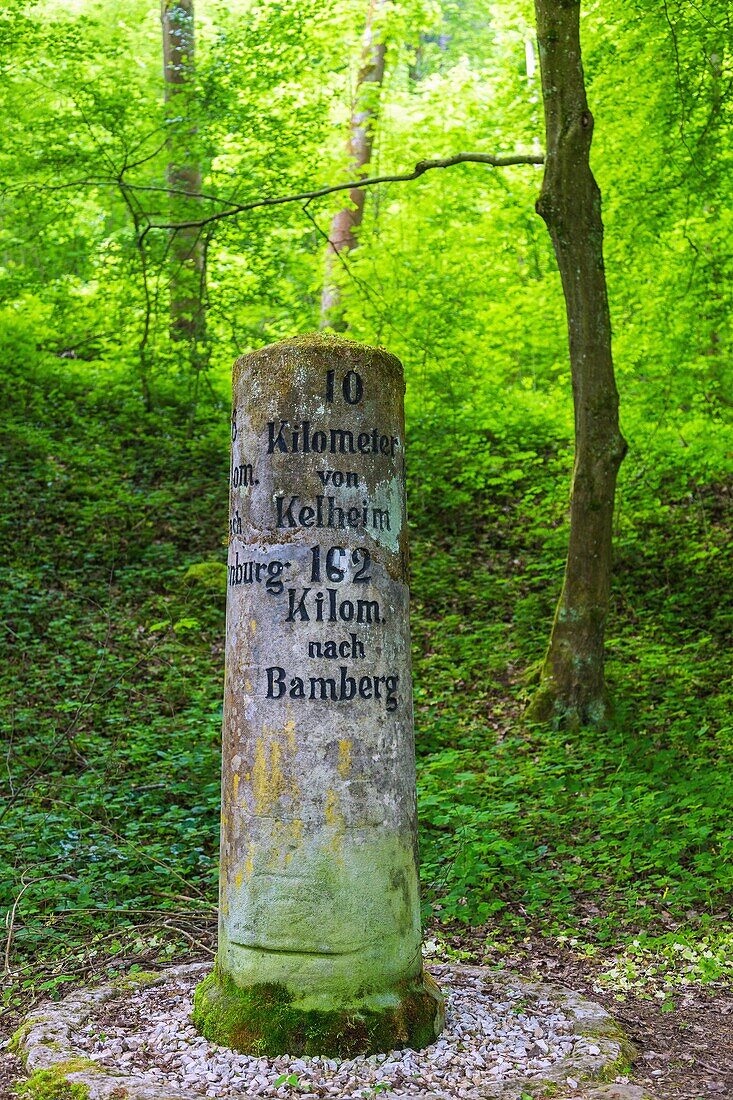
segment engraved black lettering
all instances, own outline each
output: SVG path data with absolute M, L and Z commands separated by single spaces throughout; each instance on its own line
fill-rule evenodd
M 265 583 L 265 587 L 268 592 L 275 595 L 280 595 L 284 588 L 284 583 L 280 576 L 289 563 L 275 559 L 267 563 L 267 579 Z
M 324 471 L 317 471 L 322 484 L 325 487 L 332 483 L 335 488 L 340 488 L 345 485 L 350 488 L 358 488 L 359 482 L 359 476 L 356 472 L 350 471 L 333 470 L 329 469 Z
M 311 578 L 310 578 L 313 583 L 320 583 L 321 578 L 320 571 L 320 546 L 316 545 L 311 550 L 312 557 Z
M 363 393 L 363 385 L 361 377 L 356 371 L 349 370 L 344 377 L 342 386 L 343 394 L 345 401 L 350 404 L 356 404 L 362 399 Z
M 377 600 L 368 601 L 360 598 L 357 602 L 357 623 L 362 624 L 379 623 L 383 621 L 380 614 L 380 607 Z
M 336 429 L 332 428 L 330 431 L 330 449 L 331 453 L 355 453 L 354 439 L 353 432 L 348 429 Z
M 297 526 L 296 520 L 293 515 L 293 507 L 300 498 L 297 496 L 292 496 L 286 510 L 284 506 L 285 502 L 285 497 L 280 496 L 276 498 L 277 520 L 277 527 L 282 528 L 286 527 L 293 528 Z
M 353 579 L 353 583 L 369 583 L 372 577 L 368 571 L 371 563 L 371 554 L 366 548 L 356 548 L 351 555 L 353 564 L 357 566 L 361 560 L 361 565 L 354 575 Z
M 326 558 L 326 573 L 327 579 L 333 583 L 337 583 L 343 581 L 345 574 L 345 569 L 340 567 L 337 563 L 346 555 L 346 551 L 343 547 L 337 546 L 329 548 Z
M 267 668 L 267 698 L 278 699 L 284 695 L 286 690 L 285 681 L 285 669 L 278 666 L 272 666 Z
M 288 614 L 285 621 L 290 622 L 296 621 L 296 615 L 300 616 L 298 621 L 310 621 L 310 617 L 306 605 L 307 597 L 310 591 L 310 588 L 303 589 L 300 599 L 296 602 L 297 590 L 298 589 L 288 589 Z
M 276 436 L 275 433 L 275 422 L 268 422 L 268 443 L 267 454 L 273 454 L 276 448 L 282 453 L 287 453 L 288 449 L 287 443 L 283 435 L 283 433 L 288 424 L 288 421 L 281 421 Z
M 335 702 L 337 698 L 336 680 L 332 678 L 316 677 L 309 677 L 310 687 L 310 700 L 318 698 L 325 700 L 329 698 Z M 321 693 L 317 696 L 316 691 Z
M 381 530 L 390 530 L 390 520 L 389 511 L 385 509 L 372 508 L 372 527 Z
M 255 484 L 254 473 L 252 464 L 240 464 L 232 468 L 232 484 L 234 488 L 246 487 Z
M 306 695 L 304 685 L 304 681 L 300 677 L 294 676 L 290 679 L 289 697 L 295 699 L 305 699 Z
M 291 425 L 289 420 L 269 421 L 267 427 L 267 454 L 310 453 L 391 455 L 393 458 L 400 445 L 399 437 L 381 434 L 378 427 L 360 432 L 356 435 L 350 428 L 334 427 L 327 430 L 320 429 L 313 431 L 311 422 L 307 420 Z
M 328 515 L 327 526 L 334 528 L 345 528 L 345 516 L 344 509 L 335 504 L 335 498 L 331 496 L 328 497 Z M 322 500 L 323 498 L 318 498 Z
M 308 657 L 314 659 L 341 660 L 351 659 L 356 660 L 365 659 L 366 654 L 364 642 L 359 639 L 357 635 L 351 632 L 348 639 L 340 642 L 330 639 L 324 642 L 314 641 L 308 641 Z
M 357 687 L 355 678 L 348 675 L 348 670 L 347 666 L 339 666 L 340 680 L 339 686 L 340 692 L 340 701 L 350 701 L 356 695 Z

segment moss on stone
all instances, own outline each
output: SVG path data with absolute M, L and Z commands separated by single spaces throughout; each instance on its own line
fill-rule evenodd
M 597 1080 L 606 1083 L 613 1083 L 618 1076 L 629 1076 L 632 1072 L 632 1064 L 637 1051 L 627 1039 L 620 1042 L 621 1049 L 617 1058 L 603 1066 L 597 1075 Z
M 320 356 L 324 367 L 337 362 L 339 356 L 358 357 L 363 366 L 370 366 L 377 362 L 383 366 L 383 385 L 395 384 L 400 393 L 404 394 L 403 368 L 399 359 L 384 348 L 365 345 L 336 334 L 317 332 L 287 339 L 259 348 L 239 357 L 233 365 L 233 377 L 235 392 L 240 375 L 245 369 L 252 375 L 265 375 L 270 392 L 286 393 L 292 384 L 293 362 L 299 355 L 308 353 L 311 367 L 316 365 L 313 356 Z
M 24 1100 L 89 1100 L 89 1088 L 81 1082 L 68 1080 L 68 1075 L 95 1068 L 94 1063 L 82 1058 L 61 1062 L 48 1069 L 35 1070 L 25 1081 L 19 1082 L 15 1087 L 16 1095 Z
M 31 1022 L 27 1020 L 12 1034 L 8 1042 L 8 1051 L 19 1056 L 24 1056 L 24 1043 L 32 1026 Z
M 263 1056 L 304 1055 L 348 1058 L 360 1054 L 370 1054 L 408 1047 L 420 1049 L 435 1041 L 442 1027 L 442 999 L 432 979 L 407 981 L 395 990 L 398 1004 L 377 1010 L 356 1006 L 347 1006 L 329 1011 L 298 1009 L 285 985 L 265 983 L 242 988 L 216 970 L 197 987 L 194 1002 L 193 1022 L 202 1035 L 209 1040 L 245 1053 Z
M 161 973 L 153 971 L 147 972 L 141 971 L 117 978 L 111 983 L 116 990 L 127 992 L 152 985 L 161 980 Z

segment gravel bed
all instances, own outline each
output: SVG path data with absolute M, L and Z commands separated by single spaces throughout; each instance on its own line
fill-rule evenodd
M 520 989 L 503 988 L 498 998 L 480 976 L 456 972 L 448 965 L 429 968 L 447 996 L 446 1027 L 437 1043 L 421 1051 L 405 1050 L 344 1060 L 303 1057 L 266 1058 L 243 1055 L 211 1043 L 197 1034 L 190 1021 L 193 991 L 200 975 L 184 975 L 138 991 L 134 997 L 119 997 L 101 1004 L 84 1026 L 69 1036 L 75 1052 L 118 1073 L 136 1075 L 153 1085 L 214 1097 L 260 1096 L 265 1098 L 291 1096 L 300 1092 L 319 1097 L 374 1098 L 385 1092 L 398 1096 L 424 1090 L 447 1100 L 476 1100 L 503 1080 L 545 1075 L 556 1063 L 573 1055 L 576 1043 L 584 1042 L 584 1053 L 597 1056 L 601 1051 L 574 1034 L 574 1021 L 542 994 L 528 999 Z

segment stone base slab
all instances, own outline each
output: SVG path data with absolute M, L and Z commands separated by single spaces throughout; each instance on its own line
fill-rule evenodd
M 80 988 L 56 1004 L 44 1006 L 30 1013 L 12 1041 L 30 1076 L 24 1096 L 54 1100 L 55 1096 L 80 1100 L 202 1100 L 204 1093 L 147 1082 L 142 1075 L 126 1074 L 80 1056 L 72 1040 L 103 1003 L 128 992 L 132 999 L 137 991 L 176 978 L 204 978 L 211 968 L 208 962 L 172 967 L 156 973 L 138 974 L 95 988 Z M 556 984 L 530 982 L 520 976 L 481 968 L 455 965 L 450 968 L 457 975 L 480 976 L 490 989 L 500 992 L 503 986 L 520 991 L 523 997 L 546 997 L 572 1020 L 576 1041 L 574 1053 L 536 1076 L 499 1079 L 481 1093 L 485 1100 L 522 1100 L 523 1095 L 538 1100 L 640 1100 L 656 1100 L 646 1089 L 623 1083 L 610 1083 L 608 1079 L 623 1073 L 634 1050 L 615 1021 L 599 1004 L 588 1000 L 565 987 Z M 409 1100 L 445 1100 L 436 1093 L 422 1090 L 401 1092 Z M 568 1085 L 568 1078 L 577 1083 L 576 1089 Z

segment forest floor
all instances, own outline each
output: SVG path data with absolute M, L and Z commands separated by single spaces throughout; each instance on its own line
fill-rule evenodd
M 733 494 L 723 475 L 725 456 L 711 433 L 705 470 L 691 475 L 688 456 L 655 431 L 656 453 L 630 451 L 620 483 L 612 614 L 608 637 L 608 676 L 618 713 L 606 730 L 532 727 L 521 717 L 547 637 L 562 576 L 570 450 L 539 422 L 522 424 L 515 418 L 464 447 L 439 425 L 409 436 L 413 658 L 424 915 L 430 938 L 462 957 L 564 982 L 606 1003 L 641 1049 L 634 1073 L 664 1100 L 733 1095 L 733 797 L 731 525 Z M 130 378 L 108 365 L 55 363 L 9 368 L 1 381 L 3 474 L 0 480 L 0 619 L 5 637 L 0 698 L 9 731 L 0 772 L 0 904 L 7 910 L 0 1026 L 10 1030 L 31 1004 L 139 967 L 210 955 L 217 872 L 228 449 L 228 399 L 194 411 L 177 384 L 159 384 L 153 411 L 144 411 Z
M 675 1002 L 673 1010 L 647 991 L 617 993 L 604 987 L 604 976 L 615 964 L 612 952 L 590 960 L 569 948 L 550 943 L 541 936 L 535 936 L 505 954 L 493 954 L 485 949 L 485 934 L 469 931 L 451 934 L 449 940 L 456 948 L 489 965 L 500 961 L 502 966 L 532 978 L 562 984 L 602 1004 L 619 1023 L 637 1050 L 629 1081 L 647 1087 L 658 1100 L 699 1100 L 710 1097 L 725 1098 L 733 1097 L 733 986 L 725 982 L 715 986 L 688 985 Z
M 495 966 L 537 980 L 563 985 L 602 1004 L 621 1026 L 637 1052 L 627 1081 L 645 1087 L 658 1100 L 728 1100 L 733 1094 L 733 984 L 689 985 L 676 999 L 673 1010 L 646 991 L 617 993 L 604 987 L 604 977 L 615 963 L 612 953 L 590 960 L 569 947 L 551 943 L 538 934 L 514 945 L 510 952 L 487 949 L 487 929 L 453 929 L 437 926 L 431 930 L 440 940 L 440 957 L 457 958 L 469 964 Z M 20 1059 L 2 1049 L 23 1017 L 17 1009 L 0 1017 L 0 1100 L 13 1100 L 16 1084 L 25 1079 Z M 215 950 L 216 929 L 214 921 L 199 930 L 200 942 Z M 91 963 L 86 980 L 91 984 L 104 980 L 107 972 Z M 184 961 L 206 961 L 212 956 L 194 948 Z M 160 961 L 152 955 L 144 961 L 145 968 L 154 968 Z

